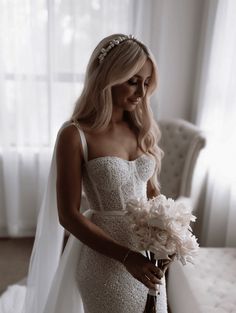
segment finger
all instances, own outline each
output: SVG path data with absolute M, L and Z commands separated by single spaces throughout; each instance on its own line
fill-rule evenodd
M 160 278 L 159 280 L 153 273 L 150 272 L 145 275 L 153 284 L 163 284 Z
M 173 263 L 174 256 L 170 256 L 172 257 L 167 259 L 162 259 L 161 261 L 160 268 L 163 269 L 164 269 L 164 267 L 168 266 L 172 261 Z
M 175 259 L 176 253 L 175 253 L 171 255 L 169 255 L 169 257 L 171 260 L 172 261 Z
M 165 270 L 167 266 L 168 267 L 172 261 L 173 260 L 168 260 L 162 263 L 162 268 L 164 272 L 164 268 Z
M 176 254 L 174 254 L 170 256 L 169 255 L 170 259 L 164 260 L 163 261 L 163 272 L 165 273 L 168 268 L 173 261 L 174 261 Z
M 154 264 L 150 263 L 149 270 L 151 272 L 159 279 L 160 279 L 162 278 L 164 274 L 161 269 L 160 269 L 156 266 Z
M 168 261 L 168 265 L 167 263 L 163 268 L 163 273 L 164 271 L 164 275 L 165 273 L 169 267 L 172 262 L 171 260 L 169 263 Z
M 140 281 L 148 288 L 150 289 L 157 290 L 157 285 L 151 282 L 151 281 L 147 275 L 145 275 Z
M 170 263 L 174 260 L 171 258 L 163 260 L 163 264 L 165 265 Z
M 165 274 L 169 266 L 170 265 L 165 265 L 163 269 L 164 274 Z

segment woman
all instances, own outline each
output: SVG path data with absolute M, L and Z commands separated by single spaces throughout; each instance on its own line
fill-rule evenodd
M 135 243 L 124 213 L 126 201 L 134 197 L 150 198 L 159 194 L 157 175 L 160 170 L 162 151 L 158 148 L 159 130 L 153 118 L 149 102 L 149 98 L 155 89 L 157 82 L 156 66 L 152 55 L 146 46 L 135 38 L 121 34 L 114 34 L 102 40 L 94 50 L 88 65 L 83 92 L 77 102 L 71 120 L 66 122 L 59 131 L 55 148 L 56 168 L 56 189 L 58 213 L 60 224 L 72 234 L 67 245 L 55 275 L 52 284 L 49 277 L 54 268 L 48 271 L 48 281 L 40 284 L 44 286 L 39 291 L 27 292 L 26 309 L 36 294 L 42 294 L 46 303 L 34 300 L 35 308 L 30 310 L 38 313 L 43 308 L 45 313 L 59 312 L 112 313 L 140 313 L 144 310 L 148 289 L 156 289 L 160 284 L 160 294 L 157 301 L 158 312 L 167 313 L 165 283 L 162 271 L 155 266 L 144 256 L 135 250 Z M 82 184 L 88 201 L 90 210 L 83 215 L 80 210 Z M 41 213 L 40 225 L 50 224 L 49 217 L 45 219 L 46 213 Z M 32 256 L 31 265 L 31 272 L 39 270 L 35 263 L 38 256 Z M 36 240 L 47 231 L 37 231 Z M 54 234 L 47 237 L 48 239 L 56 238 Z M 33 285 L 30 277 L 27 285 Z M 48 254 L 54 255 L 51 250 L 47 249 Z M 33 251 L 37 254 L 37 243 Z M 49 183 L 48 191 L 54 185 Z M 49 295 L 46 286 L 50 286 Z M 52 203 L 46 199 L 44 203 Z M 40 279 L 40 274 L 34 274 Z

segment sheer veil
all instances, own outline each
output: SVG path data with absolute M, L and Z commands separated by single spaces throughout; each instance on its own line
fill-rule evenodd
M 64 231 L 59 223 L 57 211 L 56 196 L 56 149 L 58 138 L 60 131 L 65 125 L 64 123 L 58 133 L 53 153 L 49 174 L 46 190 L 45 191 L 38 218 L 35 240 L 31 257 L 27 281 L 27 286 L 24 313 L 40 313 L 46 302 L 51 284 L 57 268 L 62 250 Z
M 70 123 L 65 121 L 58 132 L 52 158 L 48 180 L 38 219 L 36 235 L 30 262 L 24 307 L 22 313 L 62 313 L 66 312 L 75 313 L 83 313 L 83 307 L 80 295 L 76 282 L 76 270 L 82 245 L 74 236 L 70 235 L 65 249 L 61 257 L 64 235 L 64 229 L 60 226 L 58 217 L 56 195 L 56 149 L 59 135 L 62 129 Z M 88 211 L 84 213 L 89 219 L 92 214 Z

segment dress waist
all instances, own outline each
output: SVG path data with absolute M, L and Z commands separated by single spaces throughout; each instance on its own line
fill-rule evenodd
M 89 209 L 88 211 L 89 213 L 101 216 L 124 216 L 126 211 L 125 210 L 121 210 L 107 211 L 101 211 Z

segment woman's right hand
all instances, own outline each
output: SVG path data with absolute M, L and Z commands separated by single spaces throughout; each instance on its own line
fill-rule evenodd
M 125 260 L 124 265 L 131 275 L 145 285 L 147 288 L 156 290 L 157 288 L 157 284 L 162 284 L 161 279 L 163 276 L 165 274 L 146 257 L 141 254 L 141 253 L 133 251 L 130 251 L 126 259 Z

